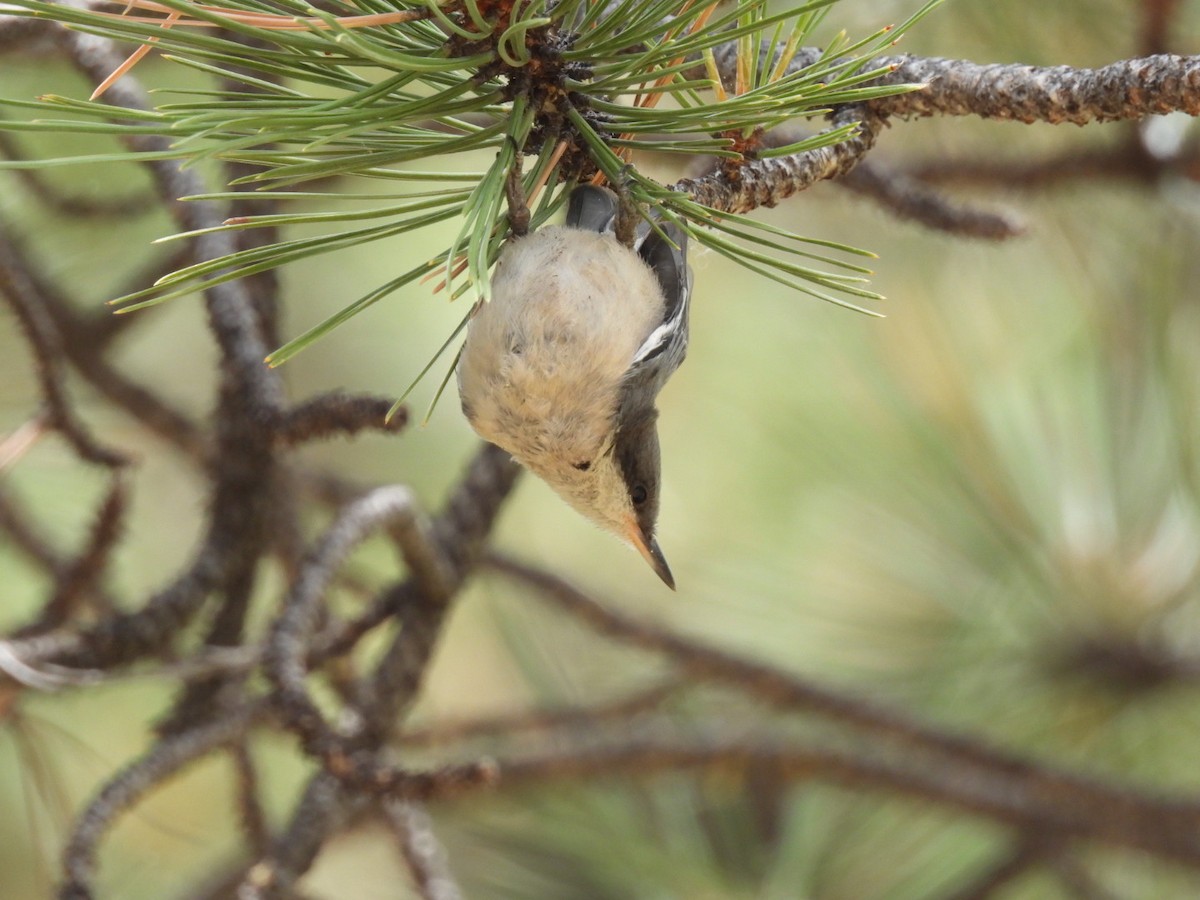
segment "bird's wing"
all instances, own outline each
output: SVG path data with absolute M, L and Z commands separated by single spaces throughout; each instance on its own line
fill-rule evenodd
M 656 227 L 648 227 L 637 246 L 637 252 L 653 272 L 661 288 L 666 303 L 662 323 L 652 331 L 634 356 L 634 365 L 654 358 L 665 352 L 670 353 L 672 363 L 667 374 L 681 363 L 686 351 L 688 336 L 688 317 L 693 273 L 687 264 L 688 234 L 672 223 L 659 222 Z

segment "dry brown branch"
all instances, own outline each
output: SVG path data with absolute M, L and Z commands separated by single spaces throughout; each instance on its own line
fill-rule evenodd
M 869 197 L 887 208 L 898 218 L 912 220 L 930 228 L 964 236 L 995 240 L 1003 240 L 1025 234 L 1025 226 L 1014 214 L 982 210 L 949 200 L 919 181 L 900 172 L 888 171 L 869 163 L 862 163 L 838 182 L 846 188 Z
M 1076 124 L 1137 120 L 1148 116 L 1179 112 L 1194 116 L 1200 113 L 1200 57 L 1162 54 L 1119 62 L 1097 69 L 1080 69 L 1064 66 L 1044 68 L 1010 64 L 980 65 L 961 60 L 885 56 L 872 62 L 876 66 L 894 66 L 893 71 L 881 80 L 885 83 L 925 84 L 927 89 L 871 102 L 875 114 L 897 116 L 974 116 L 1027 123 Z
M 672 695 L 681 691 L 687 684 L 681 679 L 669 679 L 661 683 L 610 702 L 586 707 L 539 711 L 484 719 L 442 723 L 434 727 L 404 730 L 395 737 L 395 744 L 402 746 L 440 746 L 487 739 L 509 739 L 534 732 L 564 730 L 568 731 L 594 727 L 608 722 L 629 723 L 640 714 L 649 712 L 659 707 Z
M 65 879 L 58 896 L 64 900 L 85 900 L 94 896 L 90 886 L 94 878 L 96 845 L 117 816 L 125 812 L 147 793 L 198 759 L 240 739 L 268 710 L 262 701 L 223 711 L 223 715 L 201 727 L 160 740 L 150 751 L 111 780 L 108 784 L 78 817 L 64 855 Z
M 867 64 L 867 70 L 885 70 L 878 83 L 923 85 L 923 89 L 867 102 L 857 108 L 845 107 L 831 118 L 835 125 L 858 121 L 862 124 L 856 137 L 830 148 L 782 158 L 748 162 L 732 172 L 720 172 L 698 179 L 686 179 L 672 186 L 718 208 L 741 213 L 760 206 L 770 206 L 825 179 L 849 179 L 850 186 L 873 195 L 903 218 L 911 218 L 935 228 L 977 237 L 996 238 L 1013 234 L 1014 224 L 1005 218 L 959 207 L 910 183 L 902 173 L 884 177 L 881 170 L 850 178 L 858 162 L 870 151 L 888 117 L 973 115 L 983 118 L 1055 124 L 1132 121 L 1173 112 L 1200 115 L 1200 57 L 1161 55 L 1118 62 L 1093 71 L 1068 67 L 1043 68 L 1009 64 L 981 65 L 961 60 L 909 57 L 880 57 Z M 724 83 L 734 83 L 738 50 L 728 45 L 716 49 L 715 58 Z M 820 59 L 820 48 L 804 48 L 795 55 L 787 71 L 797 73 Z M 1146 153 L 1138 166 L 1131 166 L 1127 156 L 1119 162 L 1123 171 L 1146 173 Z M 1023 162 L 1027 175 L 1012 174 L 1018 184 L 1030 178 L 1034 167 Z M 1072 167 L 1066 158 L 1064 172 Z
M 352 397 L 340 392 L 316 397 L 287 411 L 277 426 L 278 439 L 288 444 L 296 444 L 337 435 L 352 435 L 364 430 L 372 429 L 394 434 L 403 430 L 408 423 L 407 410 L 402 408 L 388 420 L 387 415 L 394 403 L 390 398 Z
M 55 572 L 55 588 L 42 608 L 36 622 L 13 633 L 18 637 L 35 634 L 66 625 L 84 607 L 97 614 L 112 614 L 116 608 L 114 602 L 103 590 L 101 581 L 113 550 L 122 535 L 122 525 L 127 506 L 127 492 L 124 479 L 118 473 L 113 478 L 108 492 L 97 510 L 85 545 L 75 558 Z
M 412 877 L 416 889 L 421 900 L 460 900 L 464 896 L 449 871 L 445 852 L 433 832 L 432 821 L 427 811 L 418 803 L 401 801 L 385 801 L 382 805 L 385 820 L 393 832 Z
M 1200 798 L 1175 799 L 1107 784 L 1026 760 L 962 735 L 940 730 L 907 716 L 902 717 L 853 696 L 813 684 L 774 667 L 737 658 L 712 647 L 615 614 L 556 575 L 492 555 L 487 566 L 535 587 L 544 596 L 603 635 L 665 655 L 689 675 L 731 686 L 773 706 L 822 716 L 860 732 L 873 752 L 903 753 L 915 770 L 905 775 L 891 769 L 893 762 L 881 762 L 878 770 L 863 757 L 851 760 L 801 753 L 791 762 L 781 758 L 790 752 L 779 747 L 762 758 L 787 766 L 794 776 L 859 779 L 955 805 L 1034 831 L 1072 834 L 1140 849 L 1193 865 L 1200 865 Z M 667 758 L 681 765 L 708 765 L 711 755 L 756 755 L 758 744 L 739 748 L 699 751 L 692 757 L 687 747 L 620 748 L 589 762 L 572 762 L 570 754 L 538 762 L 553 774 L 585 774 L 572 766 L 668 765 Z M 923 782 L 919 772 L 939 772 L 931 782 Z M 501 765 L 501 779 L 513 777 L 508 765 Z M 535 765 L 525 761 L 517 770 L 522 774 Z
M 833 129 L 856 123 L 859 129 L 853 138 L 832 146 L 794 155 L 752 161 L 738 166 L 733 175 L 723 170 L 699 178 L 679 180 L 670 189 L 687 192 L 693 199 L 717 209 L 735 213 L 744 213 L 762 206 L 772 207 L 793 194 L 802 191 L 823 180 L 846 176 L 872 147 L 883 124 L 883 119 L 865 108 L 847 107 L 831 117 Z
M 74 447 L 80 458 L 88 462 L 112 468 L 123 466 L 129 461 L 121 451 L 101 445 L 79 418 L 67 398 L 62 369 L 62 342 L 52 319 L 39 303 L 36 285 L 22 278 L 22 268 L 0 255 L 0 293 L 15 313 L 38 363 L 37 369 L 48 425 L 58 431 Z M 11 250 L 0 234 L 0 251 Z

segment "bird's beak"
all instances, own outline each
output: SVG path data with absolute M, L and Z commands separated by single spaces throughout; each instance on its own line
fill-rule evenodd
M 644 534 L 636 522 L 630 522 L 627 531 L 628 540 L 641 554 L 664 583 L 674 591 L 676 587 L 673 576 L 662 552 L 654 538 Z

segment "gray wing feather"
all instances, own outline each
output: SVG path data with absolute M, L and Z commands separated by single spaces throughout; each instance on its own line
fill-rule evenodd
M 665 319 L 670 320 L 686 305 L 690 293 L 691 273 L 687 265 L 688 235 L 673 223 L 660 223 L 661 232 L 652 228 L 637 248 L 637 252 L 655 274 L 667 302 Z
M 637 252 L 651 269 L 659 283 L 666 301 L 663 321 L 649 336 L 635 355 L 634 366 L 641 366 L 658 358 L 656 378 L 660 385 L 681 364 L 686 354 L 689 326 L 689 310 L 692 281 L 692 272 L 686 261 L 688 235 L 674 224 L 660 222 L 657 229 L 648 227 L 637 246 Z

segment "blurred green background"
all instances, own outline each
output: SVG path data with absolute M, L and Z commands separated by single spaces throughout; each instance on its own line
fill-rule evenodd
M 1028 235 L 999 245 L 949 237 L 897 220 L 867 200 L 827 183 L 762 216 L 800 233 L 873 249 L 886 319 L 868 318 L 792 293 L 712 255 L 698 254 L 690 357 L 660 397 L 665 490 L 659 536 L 680 588 L 669 594 L 637 556 L 583 521 L 534 478 L 525 478 L 500 520 L 496 545 L 565 574 L 614 606 L 724 647 L 1083 771 L 1171 790 L 1200 788 L 1194 738 L 1200 721 L 1200 592 L 1200 303 L 1200 186 L 1189 180 L 1080 182 L 1035 191 L 974 190 L 974 203 L 1015 208 L 1028 222 Z M 749 782 L 683 777 L 527 792 L 435 807 L 436 828 L 468 897 L 905 898 L 938 897 L 1004 852 L 1004 834 L 986 823 L 887 797 L 802 783 L 770 797 L 771 828 L 762 826 L 764 800 Z M 0 740 L 0 896 L 46 897 L 65 823 L 103 778 L 148 745 L 150 724 L 170 695 L 149 679 L 79 693 L 27 698 Z M 479 579 L 458 603 L 414 720 L 428 722 L 614 697 L 656 678 L 660 662 L 610 645 L 497 581 Z M 1133 0 L 1039 4 L 953 0 L 925 21 L 900 48 L 916 54 L 1087 67 L 1135 55 L 1143 5 Z M 103 897 L 177 897 L 237 847 L 228 764 L 202 765 L 121 823 L 103 849 Z M 373 307 L 283 368 L 293 398 L 334 389 L 400 393 L 463 313 L 420 285 Z M 140 456 L 132 518 L 113 581 L 129 597 L 154 589 L 186 560 L 201 523 L 204 499 L 194 472 L 76 382 L 74 398 L 97 431 Z M 113 221 L 72 219 L 45 210 L 11 174 L 0 178 L 0 212 L 57 281 L 97 308 L 154 253 L 148 242 L 173 228 L 160 212 Z M 427 424 L 400 437 L 333 442 L 304 451 L 309 461 L 368 482 L 404 481 L 435 509 L 476 444 L 450 393 Z M 893 122 L 870 158 L 889 165 L 965 158 L 1022 160 L 1127 140 L 1130 126 L 1054 127 L 950 120 Z M 212 403 L 214 353 L 197 299 L 152 308 L 121 345 L 121 364 L 199 417 Z M 291 337 L 454 237 L 449 227 L 284 269 L 285 335 Z M 104 482 L 50 438 L 0 478 L 63 544 L 77 546 Z M 333 845 L 306 883 L 316 897 L 406 897 L 404 876 L 385 835 L 367 829 Z M 1135 855 L 1104 850 L 1082 858 L 1115 897 L 1197 897 L 1200 878 Z M 8 312 L 0 329 L 0 435 L 30 418 L 37 394 L 28 353 Z M 88 92 L 68 71 L 40 55 L 10 53 L 0 60 L 5 96 Z M 5 628 L 25 621 L 42 598 L 45 582 L 0 538 Z M 307 769 L 286 740 L 260 746 L 277 822 Z M 136 170 L 56 168 L 51 179 L 67 193 L 101 194 L 144 189 Z M 827 24 L 859 35 L 908 15 L 918 3 L 842 0 Z M 677 702 L 674 713 L 736 724 L 752 715 L 719 696 Z M 1004 898 L 1067 897 L 1060 883 L 1037 873 L 1012 883 Z M 1175 51 L 1196 51 L 1200 3 L 1180 4 Z M 30 152 L 63 155 L 93 146 L 79 137 L 21 138 Z M 1170 663 L 1168 677 L 1140 678 L 1121 662 L 1137 652 Z M 1155 140 L 1195 139 L 1194 124 L 1172 118 L 1156 122 Z M 180 73 L 156 61 L 138 71 L 149 83 L 176 84 Z M 436 387 L 436 377 L 418 387 L 412 409 L 419 415 Z M 387 572 L 387 553 L 366 552 L 358 565 Z

